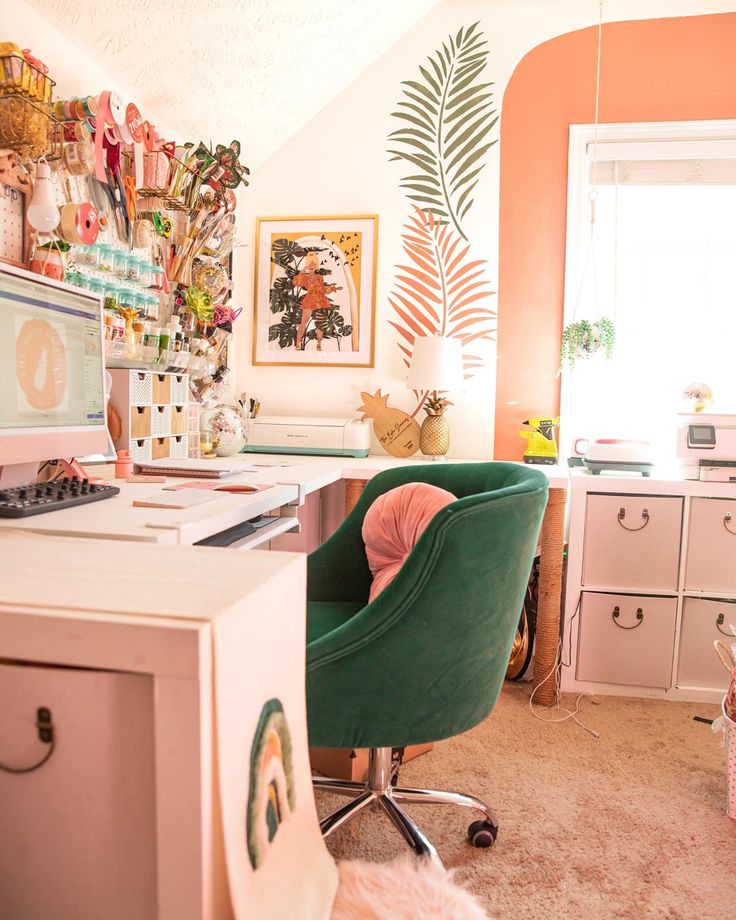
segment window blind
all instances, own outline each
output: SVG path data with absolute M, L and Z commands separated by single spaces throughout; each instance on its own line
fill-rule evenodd
M 588 143 L 586 149 L 590 185 L 736 185 L 736 140 L 724 139 L 703 140 L 619 142 Z

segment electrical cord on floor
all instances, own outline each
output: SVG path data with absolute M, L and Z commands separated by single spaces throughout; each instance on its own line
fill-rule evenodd
M 582 693 L 577 696 L 574 710 L 568 710 L 561 705 L 560 680 L 562 666 L 570 666 L 571 660 L 572 625 L 580 610 L 581 597 L 579 597 L 577 605 L 569 624 L 569 640 L 568 659 L 567 663 L 563 663 L 563 645 L 562 636 L 558 641 L 557 650 L 554 664 L 552 668 L 532 691 L 529 700 L 529 707 L 533 716 L 540 721 L 553 724 L 571 720 L 596 739 L 600 739 L 600 734 L 582 723 L 577 717 L 580 712 L 580 700 L 589 694 Z M 565 714 L 558 718 L 546 718 L 538 714 L 534 708 L 534 697 L 537 692 L 554 674 L 556 700 L 553 708 Z M 549 712 L 549 708 L 545 706 L 545 711 Z
M 40 707 L 37 711 L 37 727 L 40 740 L 44 743 L 50 745 L 44 756 L 37 762 L 31 766 L 23 767 L 15 767 L 9 766 L 0 762 L 0 770 L 12 774 L 20 774 L 33 772 L 45 764 L 51 757 L 55 748 L 54 728 L 50 710 L 45 707 Z

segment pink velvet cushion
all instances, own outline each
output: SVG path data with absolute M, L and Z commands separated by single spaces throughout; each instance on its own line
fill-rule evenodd
M 385 492 L 376 499 L 366 513 L 362 527 L 362 533 L 369 565 L 374 578 L 370 593 L 371 602 L 390 583 L 432 519 L 440 510 L 456 500 L 452 493 L 431 484 L 420 482 L 411 482 Z

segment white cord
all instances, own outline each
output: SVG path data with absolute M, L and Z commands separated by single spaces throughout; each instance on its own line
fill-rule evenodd
M 562 643 L 559 639 L 555 661 L 552 668 L 544 678 L 534 689 L 529 699 L 529 707 L 533 716 L 540 721 L 551 724 L 564 722 L 571 718 L 577 725 L 596 739 L 600 738 L 600 734 L 582 723 L 577 717 L 580 710 L 580 700 L 589 694 L 580 693 L 575 701 L 575 710 L 571 711 L 561 706 L 559 685 L 560 681 Z M 534 697 L 541 686 L 555 674 L 555 700 L 554 708 L 565 714 L 558 718 L 544 718 L 534 710 Z M 546 707 L 544 711 L 550 711 Z

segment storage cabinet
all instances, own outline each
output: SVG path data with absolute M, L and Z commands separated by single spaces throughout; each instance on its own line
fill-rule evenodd
M 186 459 L 188 452 L 189 379 L 187 375 L 161 372 L 155 373 L 130 369 L 111 369 L 112 381 L 111 402 L 121 418 L 122 435 L 115 443 L 116 449 L 128 449 L 135 463 L 167 458 Z
M 571 495 L 561 688 L 572 691 L 665 697 L 719 702 L 725 691 L 728 676 L 714 652 L 713 640 L 736 641 L 728 626 L 736 621 L 736 488 L 731 484 L 599 476 L 574 472 Z

